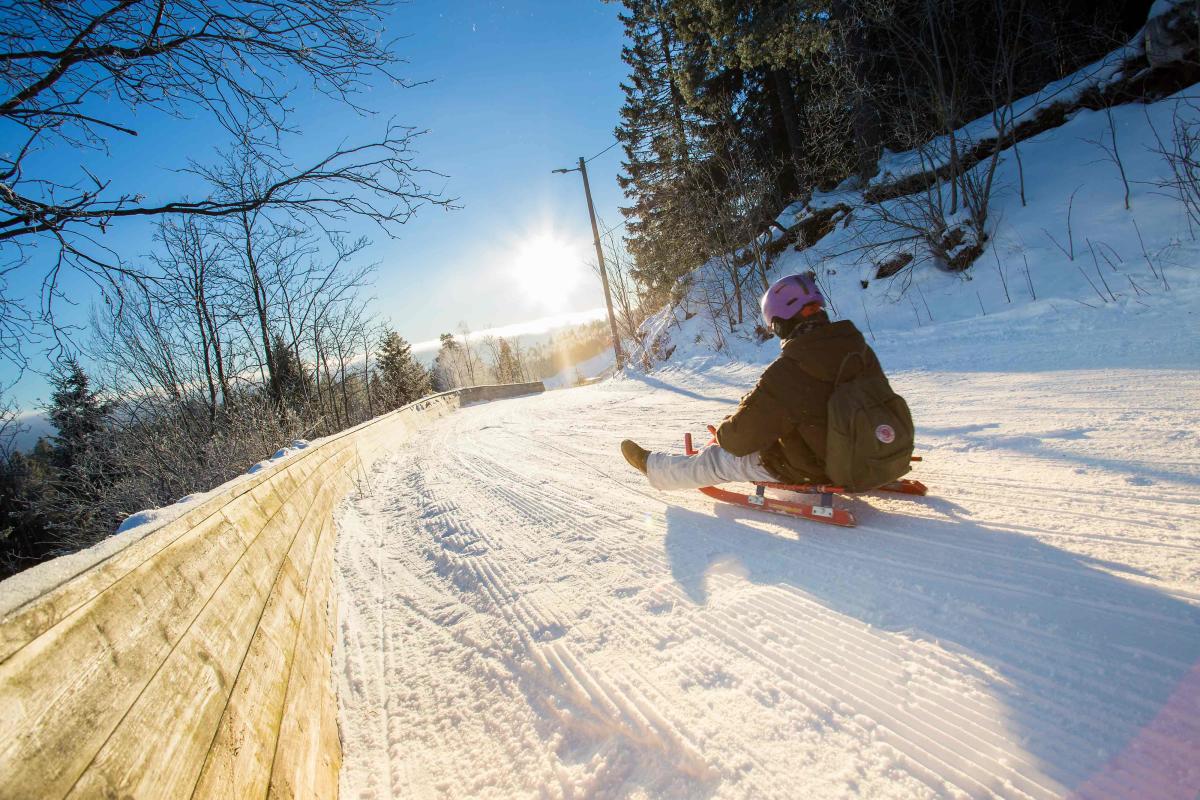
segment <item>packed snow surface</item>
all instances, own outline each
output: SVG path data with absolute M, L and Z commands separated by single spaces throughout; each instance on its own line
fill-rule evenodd
M 617 443 L 627 435 L 652 448 L 680 451 L 682 434 L 727 415 L 762 367 L 710 358 L 578 389 L 464 408 L 398 448 L 339 509 L 339 633 L 335 663 L 342 710 L 342 797 L 1006 797 L 1195 798 L 1200 787 L 1200 355 L 1193 291 L 1181 288 L 1134 305 L 1020 310 L 898 334 L 873 343 L 916 417 L 921 462 L 912 475 L 931 487 L 929 498 L 873 495 L 844 499 L 860 526 L 844 530 L 717 504 L 697 492 L 657 493 L 619 456 Z

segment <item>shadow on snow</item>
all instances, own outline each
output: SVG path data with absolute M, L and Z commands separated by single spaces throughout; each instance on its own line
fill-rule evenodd
M 987 679 L 987 689 L 1007 711 L 1007 730 L 1051 777 L 1082 796 L 1195 797 L 1200 779 L 1200 609 L 1160 591 L 1122 579 L 1101 569 L 1132 570 L 1063 551 L 1016 532 L 983 526 L 961 516 L 959 507 L 932 497 L 921 501 L 946 517 L 940 520 L 883 513 L 852 501 L 863 527 L 848 531 L 768 518 L 792 529 L 784 536 L 744 524 L 764 516 L 720 505 L 716 517 L 671 506 L 667 512 L 665 547 L 674 579 L 697 605 L 707 604 L 706 574 L 715 563 L 734 561 L 751 583 L 793 588 L 834 611 L 882 629 L 931 640 L 985 662 L 1001 679 Z

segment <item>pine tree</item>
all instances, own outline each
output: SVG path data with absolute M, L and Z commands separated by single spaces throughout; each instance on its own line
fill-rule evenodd
M 42 456 L 28 456 L 17 451 L 0 459 L 0 580 L 44 558 L 53 550 L 52 537 L 49 532 L 50 522 L 37 507 L 36 501 L 48 495 L 47 473 L 50 468 L 48 458 L 50 454 L 46 442 L 41 440 Z
M 679 277 L 703 263 L 743 247 L 770 226 L 780 208 L 816 188 L 830 189 L 852 174 L 864 178 L 874 173 L 881 149 L 906 150 L 942 134 L 950 139 L 964 123 L 1060 78 L 1127 39 L 1144 20 L 1147 1 L 1028 0 L 1018 5 L 981 0 L 884 0 L 621 0 L 626 42 L 621 55 L 629 69 L 616 135 L 626 154 L 619 182 L 631 204 L 621 209 L 627 220 L 627 245 L 635 263 L 631 272 L 652 305 L 664 301 Z M 729 268 L 735 294 L 743 278 L 742 263 Z M 756 254 L 757 272 L 765 280 L 765 268 Z
M 37 496 L 30 495 L 30 510 L 44 520 L 51 550 L 60 552 L 89 545 L 110 534 L 118 520 L 101 501 L 105 493 L 120 477 L 120 469 L 113 459 L 114 448 L 108 438 L 118 433 L 110 428 L 110 407 L 90 385 L 90 380 L 78 362 L 72 358 L 62 364 L 59 373 L 53 380 L 54 391 L 46 411 L 57 432 L 49 441 L 39 440 L 28 463 L 33 469 L 26 478 L 36 478 Z
M 68 471 L 77 465 L 85 454 L 93 447 L 95 439 L 103 429 L 108 410 L 106 404 L 101 401 L 98 393 L 90 389 L 90 380 L 76 359 L 71 357 L 62 365 L 63 369 L 53 380 L 54 389 L 47 412 L 57 431 L 52 440 L 54 466 L 62 471 Z
M 622 52 L 631 74 L 622 87 L 625 97 L 618 137 L 625 147 L 626 160 L 620 182 L 634 205 L 622 209 L 628 220 L 628 247 L 636 263 L 632 275 L 657 303 L 682 275 L 711 258 L 738 248 L 763 231 L 781 207 L 814 181 L 826 177 L 814 168 L 806 141 L 805 112 L 812 63 L 828 49 L 826 0 L 624 0 L 623 22 L 629 44 Z
M 506 384 L 523 382 L 524 377 L 518 348 L 507 339 L 500 338 L 497 344 L 496 363 L 494 368 L 497 383 Z
M 388 331 L 381 342 L 378 363 L 383 396 L 391 408 L 397 408 L 415 401 L 430 392 L 430 374 L 412 355 L 410 344 L 394 331 Z
M 374 403 L 380 403 L 386 406 L 388 400 L 383 383 L 378 371 L 372 370 L 369 383 L 369 390 Z
M 435 360 L 434 366 L 430 371 L 431 392 L 436 393 L 440 393 L 449 391 L 457 387 L 452 378 L 447 372 L 442 364 Z
M 681 44 L 674 33 L 676 28 L 668 0 L 622 0 L 626 10 L 620 17 L 629 43 L 623 48 L 622 57 L 631 70 L 628 79 L 620 85 L 625 97 L 620 113 L 622 122 L 615 133 L 625 152 L 624 174 L 619 177 L 620 184 L 633 205 L 621 210 L 628 220 L 629 246 L 636 263 L 634 275 L 653 295 L 663 296 L 677 278 L 707 258 L 701 237 L 695 236 L 698 223 L 688 196 L 691 182 L 689 172 L 694 159 L 692 137 L 697 124 L 682 92 Z
M 298 404 L 307 396 L 310 385 L 308 375 L 302 363 L 292 348 L 287 345 L 280 334 L 274 334 L 272 345 L 275 380 L 274 385 L 278 387 L 278 396 L 272 398 L 281 408 L 292 407 Z

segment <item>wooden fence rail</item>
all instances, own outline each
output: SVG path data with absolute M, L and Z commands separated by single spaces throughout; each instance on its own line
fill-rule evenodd
M 380 454 L 430 421 L 465 404 L 543 391 L 537 384 L 476 387 L 435 395 L 315 444 L 274 467 L 226 485 L 199 506 L 94 559 L 73 557 L 65 574 L 51 562 L 22 579 L 30 587 L 0 615 L 0 798 L 167 798 L 336 797 L 341 756 L 331 661 L 337 609 L 333 588 L 334 506 Z

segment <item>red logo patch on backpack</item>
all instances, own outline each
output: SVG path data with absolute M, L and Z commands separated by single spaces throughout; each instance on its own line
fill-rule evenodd
M 886 444 L 890 444 L 895 441 L 896 436 L 895 431 L 890 425 L 882 424 L 875 429 L 875 436 L 879 442 Z

